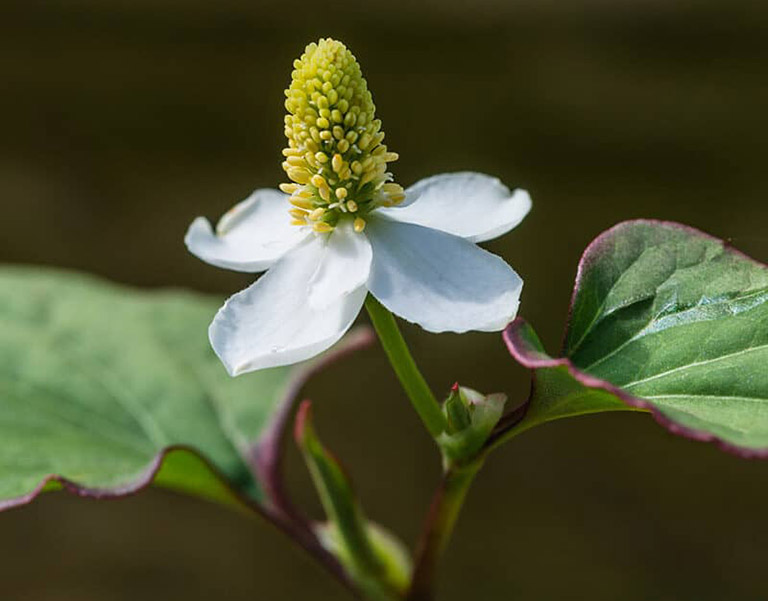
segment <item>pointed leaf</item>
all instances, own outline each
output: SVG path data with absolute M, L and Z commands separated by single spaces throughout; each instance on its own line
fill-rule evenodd
M 517 430 L 560 417 L 608 410 L 635 409 L 647 410 L 673 432 L 701 440 L 717 441 L 723 448 L 749 456 L 768 456 L 768 268 L 704 233 L 679 224 L 649 221 L 624 222 L 600 236 L 588 247 L 580 263 L 565 340 L 564 358 L 552 359 L 545 352 L 532 329 L 520 318 L 504 332 L 509 349 L 520 363 L 535 370 L 535 385 L 528 414 Z
M 229 377 L 211 350 L 206 329 L 221 300 L 185 292 L 144 292 L 110 284 L 91 277 L 61 271 L 7 267 L 0 269 L 0 510 L 29 502 L 42 491 L 63 487 L 80 495 L 99 497 L 121 496 L 154 483 L 242 507 L 254 507 L 273 483 L 264 481 L 255 449 L 280 437 L 274 429 L 316 363 L 260 371 L 234 379 Z M 272 463 L 276 462 L 274 448 L 269 448 Z
M 313 424 L 311 403 L 305 400 L 299 408 L 295 422 L 294 437 L 303 454 L 328 519 L 318 530 L 325 547 L 334 554 L 348 571 L 352 579 L 366 594 L 368 598 L 381 601 L 398 599 L 408 586 L 410 574 L 410 558 L 403 545 L 392 535 L 367 519 L 349 477 L 339 462 L 324 446 L 318 437 Z

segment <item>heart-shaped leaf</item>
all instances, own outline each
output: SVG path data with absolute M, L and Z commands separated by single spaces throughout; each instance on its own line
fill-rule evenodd
M 711 440 L 742 455 L 768 457 L 768 268 L 702 232 L 678 224 L 649 221 L 624 222 L 601 235 L 587 248 L 579 266 L 562 359 L 549 358 L 531 327 L 519 318 L 505 331 L 505 339 L 514 358 L 536 372 L 528 413 L 512 432 L 550 420 L 573 415 L 621 409 L 649 410 L 658 421 L 674 432 L 702 440 Z
M 0 510 L 29 502 L 43 490 L 64 487 L 77 494 L 98 497 L 121 496 L 153 483 L 243 507 L 258 508 L 271 486 L 269 470 L 278 460 L 276 448 L 281 426 L 304 380 L 327 359 L 230 378 L 210 348 L 206 328 L 221 301 L 187 292 L 142 292 L 102 282 L 92 277 L 50 270 L 6 267 L 0 270 Z M 368 333 L 353 335 L 337 349 L 351 348 L 367 342 Z

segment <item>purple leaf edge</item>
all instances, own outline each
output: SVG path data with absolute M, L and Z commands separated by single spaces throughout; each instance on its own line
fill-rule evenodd
M 306 519 L 292 505 L 285 494 L 281 468 L 286 431 L 294 407 L 302 389 L 309 379 L 331 364 L 353 352 L 370 346 L 376 338 L 370 326 L 359 326 L 351 331 L 332 349 L 319 358 L 309 362 L 291 378 L 273 416 L 259 437 L 241 457 L 258 483 L 264 488 L 267 504 L 263 504 L 243 494 L 229 480 L 203 453 L 190 445 L 170 445 L 158 451 L 141 474 L 133 482 L 110 488 L 87 487 L 58 474 L 50 474 L 44 477 L 31 492 L 13 498 L 0 500 L 0 512 L 29 505 L 43 493 L 46 486 L 52 482 L 58 482 L 65 491 L 76 496 L 98 500 L 119 500 L 139 493 L 151 486 L 169 454 L 176 452 L 187 452 L 196 456 L 242 508 L 261 516 L 311 555 L 330 572 L 357 598 L 358 593 L 342 566 L 320 543 Z
M 375 335 L 372 328 L 368 326 L 359 326 L 348 333 L 334 348 L 317 359 L 308 363 L 289 384 L 270 421 L 260 436 L 246 453 L 246 459 L 249 463 L 254 476 L 262 486 L 272 509 L 293 521 L 307 525 L 303 516 L 294 508 L 287 495 L 282 475 L 282 466 L 286 441 L 292 414 L 298 400 L 301 390 L 309 379 L 340 359 L 350 354 L 368 347 L 374 343 Z
M 29 493 L 6 499 L 0 499 L 0 512 L 30 504 L 42 494 L 46 486 L 52 482 L 60 484 L 64 490 L 76 496 L 101 500 L 112 500 L 134 495 L 149 487 L 161 469 L 168 455 L 175 452 L 187 452 L 196 456 L 245 508 L 252 509 L 270 519 L 269 511 L 263 505 L 240 492 L 216 466 L 199 450 L 192 445 L 182 444 L 174 444 L 160 449 L 147 465 L 140 475 L 130 482 L 114 487 L 91 487 L 80 484 L 59 474 L 47 474 Z M 310 378 L 334 362 L 355 351 L 370 345 L 374 338 L 372 330 L 366 326 L 360 326 L 352 331 L 337 344 L 335 348 L 297 371 L 296 375 L 292 377 L 282 398 L 279 402 L 274 416 L 265 428 L 254 448 L 268 448 L 274 452 L 281 438 L 280 431 L 285 427 L 301 390 Z M 259 479 L 262 475 L 255 467 L 254 456 L 243 456 L 243 460 L 253 471 L 258 484 L 265 485 Z M 265 486 L 265 494 L 270 490 Z
M 579 383 L 588 388 L 603 390 L 613 395 L 631 407 L 647 410 L 657 423 L 673 434 L 696 441 L 712 443 L 721 450 L 745 459 L 768 459 L 768 449 L 752 449 L 733 444 L 709 432 L 684 426 L 671 419 L 649 401 L 632 395 L 607 381 L 583 372 L 566 357 L 543 359 L 529 352 L 529 347 L 518 334 L 527 323 L 524 318 L 518 317 L 503 331 L 503 338 L 509 352 L 517 362 L 535 372 L 539 369 L 565 367 L 571 376 Z M 648 219 L 638 219 L 620 222 L 599 235 L 586 247 L 579 261 L 573 290 L 568 309 L 566 326 L 564 331 L 562 349 L 571 323 L 574 304 L 586 271 L 600 256 L 606 244 L 620 230 L 638 224 L 660 226 L 678 230 L 722 245 L 725 251 L 764 268 L 768 267 L 765 263 L 757 260 L 723 240 L 690 226 L 671 221 Z
M 44 477 L 32 491 L 16 497 L 0 500 L 0 512 L 30 504 L 41 495 L 48 484 L 55 482 L 61 485 L 63 490 L 77 496 L 99 500 L 113 500 L 135 495 L 150 486 L 161 469 L 166 459 L 170 454 L 178 452 L 186 452 L 195 455 L 197 459 L 201 460 L 218 481 L 225 486 L 235 499 L 245 507 L 261 512 L 261 508 L 255 501 L 245 496 L 232 486 L 227 479 L 216 466 L 209 461 L 202 453 L 192 446 L 179 444 L 166 446 L 156 454 L 137 478 L 131 482 L 118 486 L 106 488 L 85 486 L 58 474 L 50 474 Z

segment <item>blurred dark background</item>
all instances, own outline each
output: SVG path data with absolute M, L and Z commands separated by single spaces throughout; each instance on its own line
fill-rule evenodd
M 0 9 L 0 262 L 67 266 L 143 287 L 182 286 L 225 295 L 246 286 L 250 277 L 208 267 L 187 254 L 181 241 L 187 224 L 200 213 L 215 218 L 253 189 L 281 182 L 283 91 L 292 63 L 307 42 L 328 35 L 344 40 L 356 54 L 370 83 L 391 149 L 401 153 L 394 173 L 404 186 L 432 173 L 471 168 L 531 190 L 535 209 L 522 226 L 488 247 L 505 257 L 526 279 L 522 312 L 538 329 L 549 349 L 556 352 L 579 251 L 600 231 L 621 220 L 645 216 L 682 221 L 718 235 L 759 259 L 768 259 L 766 151 L 768 147 L 768 3 L 752 1 L 593 0 L 551 1 L 474 0 L 410 1 L 83 0 L 3 2 Z M 756 601 L 768 598 L 766 576 L 768 464 L 739 460 L 710 446 L 673 437 L 645 416 L 622 414 L 569 420 L 526 433 L 493 456 L 472 491 L 440 576 L 441 601 L 481 599 L 628 601 Z M 266 523 L 247 520 L 205 502 L 155 490 L 127 500 L 100 503 L 57 494 L 0 516 L 0 597 L 15 601 L 221 599 L 345 599 L 345 592 Z M 373 348 L 337 366 L 310 384 L 320 430 L 354 475 L 369 514 L 412 542 L 439 474 L 439 459 L 402 395 L 380 351 Z M 430 381 L 442 392 L 454 381 L 520 399 L 527 393 L 527 374 L 509 359 L 498 335 L 435 336 L 405 329 Z M 292 451 L 288 463 L 290 484 L 307 511 L 320 514 L 299 455 Z

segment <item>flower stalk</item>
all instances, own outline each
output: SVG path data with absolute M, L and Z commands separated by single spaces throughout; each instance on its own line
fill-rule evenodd
M 226 213 L 215 227 L 202 216 L 191 223 L 184 240 L 191 252 L 212 265 L 248 273 L 268 272 L 221 307 L 208 330 L 211 345 L 231 376 L 293 364 L 313 358 L 340 340 L 365 305 L 384 350 L 410 402 L 441 451 L 445 475 L 428 516 L 410 599 L 428 599 L 438 558 L 447 543 L 466 494 L 503 413 L 505 395 L 487 395 L 457 385 L 442 407 L 418 368 L 400 332 L 395 315 L 432 332 L 500 331 L 516 317 L 523 281 L 505 261 L 477 246 L 516 227 L 532 207 L 526 191 L 511 190 L 495 177 L 464 171 L 422 179 L 406 190 L 396 183 L 388 165 L 399 157 L 387 147 L 370 90 L 355 57 L 343 43 L 327 38 L 309 44 L 294 64 L 285 104 L 283 168 L 288 179 L 278 190 L 258 189 Z M 275 511 L 308 534 L 337 561 L 360 592 L 372 599 L 404 598 L 411 583 L 410 562 L 396 539 L 366 519 L 343 470 L 314 435 L 308 407 L 299 412 L 297 438 L 327 514 L 328 524 L 313 528 L 291 509 L 277 479 L 268 480 Z M 278 470 L 274 457 L 264 455 L 265 469 Z
M 484 454 L 479 457 L 468 465 L 455 465 L 446 470 L 441 483 L 435 494 L 426 519 L 420 542 L 415 555 L 415 567 L 409 591 L 405 601 L 432 601 L 434 597 L 434 582 L 439 561 L 449 541 L 470 486 L 484 461 Z
M 365 301 L 366 308 L 385 352 L 401 384 L 414 408 L 429 432 L 436 440 L 446 429 L 447 425 L 445 417 L 437 401 L 423 376 L 419 370 L 396 323 L 394 316 L 370 294 Z

